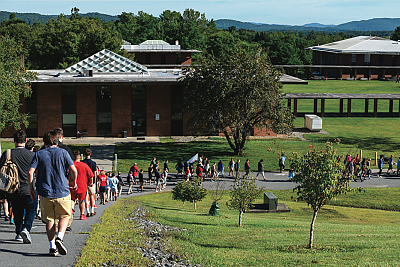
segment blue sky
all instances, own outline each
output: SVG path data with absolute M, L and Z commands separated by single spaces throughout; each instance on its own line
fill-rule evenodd
M 362 1 L 356 0 L 278 0 L 204 0 L 200 1 L 196 0 L 188 0 L 184 1 L 178 0 L 141 0 L 127 1 L 89 0 L 72 1 L 52 0 L 35 1 L 17 0 L 0 0 L 0 10 L 4 11 L 19 12 L 27 12 L 57 15 L 61 13 L 69 14 L 72 7 L 78 7 L 81 13 L 96 12 L 117 15 L 123 12 L 132 12 L 136 14 L 140 9 L 155 16 L 160 15 L 162 11 L 168 9 L 182 12 L 187 8 L 192 8 L 206 14 L 207 19 L 231 19 L 243 21 L 274 24 L 302 25 L 308 23 L 339 24 L 356 20 L 364 20 L 374 18 L 399 18 L 400 0 L 366 0 Z

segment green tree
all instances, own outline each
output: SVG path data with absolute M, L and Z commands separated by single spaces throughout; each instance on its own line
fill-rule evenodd
M 14 41 L 13 39 L 7 36 L 0 37 L 0 114 L 0 133 L 5 129 L 13 128 L 20 129 L 22 125 L 28 126 L 27 115 L 19 112 L 20 102 L 20 97 L 29 97 L 31 93 L 30 82 L 36 79 L 36 75 L 32 72 L 26 71 L 23 66 L 20 57 L 22 50 L 22 46 Z
M 188 197 L 187 195 L 190 193 L 190 186 L 191 186 L 190 182 L 182 181 L 180 182 L 178 182 L 172 191 L 172 196 L 174 200 L 177 200 L 183 202 L 183 207 L 184 209 L 185 201 L 187 201 Z
M 208 37 L 207 44 L 207 53 L 213 55 L 217 58 L 224 58 L 228 54 L 230 50 L 235 49 L 237 41 L 235 39 L 232 34 L 226 31 L 217 31 L 216 33 L 212 34 Z
M 106 49 L 116 52 L 120 51 L 122 43 L 121 35 L 117 31 L 113 23 L 109 22 L 102 22 L 99 18 L 87 17 L 83 18 L 73 9 L 73 13 L 70 18 L 60 15 L 57 19 L 53 19 L 47 22 L 37 40 L 31 52 L 32 60 L 36 62 L 39 68 L 43 69 L 56 68 L 65 68 L 76 63 L 101 50 Z
M 239 226 L 242 226 L 242 215 L 252 207 L 252 204 L 255 200 L 262 192 L 265 188 L 258 188 L 255 182 L 254 178 L 247 179 L 238 177 L 232 186 L 231 199 L 227 201 L 226 205 L 230 209 L 239 211 Z
M 194 203 L 194 209 L 196 213 L 197 211 L 197 202 L 199 202 L 203 200 L 207 194 L 207 189 L 203 188 L 200 184 L 200 183 L 199 179 L 192 179 L 189 183 L 190 185 L 189 190 L 186 195 L 186 200 L 192 203 Z
M 391 39 L 396 41 L 400 40 L 400 26 L 398 26 L 392 34 L 391 37 Z
M 294 153 L 291 159 L 293 170 L 296 174 L 292 181 L 298 185 L 292 190 L 297 192 L 297 200 L 306 202 L 314 211 L 310 229 L 309 248 L 313 248 L 313 238 L 314 226 L 318 211 L 333 198 L 341 194 L 348 192 L 352 190 L 349 186 L 351 180 L 347 179 L 342 179 L 343 164 L 337 160 L 337 155 L 336 150 L 331 143 L 327 142 L 324 150 L 317 150 L 313 149 L 304 155 L 299 155 L 298 153 Z
M 255 127 L 265 127 L 277 133 L 289 132 L 292 126 L 293 116 L 281 97 L 282 86 L 279 81 L 281 74 L 269 62 L 267 55 L 257 46 L 246 45 L 242 44 L 229 52 L 226 57 L 218 59 L 210 55 L 199 64 L 183 70 L 184 75 L 181 81 L 187 90 L 184 91 L 184 108 L 191 116 L 187 124 L 188 128 L 192 134 L 215 134 L 223 132 L 230 146 L 236 155 L 242 155 L 246 140 L 253 132 Z

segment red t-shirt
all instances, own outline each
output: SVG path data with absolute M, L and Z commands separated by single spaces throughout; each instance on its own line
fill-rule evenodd
M 86 192 L 88 188 L 88 184 L 94 176 L 93 172 L 92 171 L 87 164 L 86 164 L 82 162 L 78 162 L 74 161 L 74 164 L 76 168 L 78 173 L 76 181 L 78 189 L 75 191 L 78 193 L 84 193 Z
M 105 175 L 101 175 L 98 177 L 99 183 L 100 181 L 100 186 L 107 186 L 108 177 Z
M 137 166 L 133 166 L 130 168 L 130 172 L 133 172 L 133 177 L 135 177 L 136 178 L 139 171 L 138 167 Z

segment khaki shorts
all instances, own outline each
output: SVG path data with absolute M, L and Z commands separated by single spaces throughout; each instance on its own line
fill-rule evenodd
M 96 194 L 96 189 L 94 185 L 92 186 L 88 186 L 88 191 L 89 195 L 93 195 Z
M 66 197 L 53 199 L 40 196 L 41 215 L 41 219 L 46 223 L 50 222 L 54 222 L 55 219 L 68 218 L 70 217 L 72 213 L 71 206 L 71 196 L 69 195 Z

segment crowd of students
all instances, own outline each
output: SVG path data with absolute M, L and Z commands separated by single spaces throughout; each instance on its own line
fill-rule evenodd
M 96 164 L 91 158 L 92 151 L 87 147 L 84 152 L 86 159 L 82 159 L 79 151 L 73 151 L 63 143 L 63 130 L 59 128 L 46 132 L 43 138 L 44 146 L 35 146 L 35 141 L 27 138 L 26 133 L 22 130 L 16 131 L 14 135 L 15 148 L 10 150 L 11 160 L 17 167 L 20 186 L 18 191 L 9 193 L 0 190 L 0 199 L 3 203 L 5 220 L 15 225 L 16 236 L 14 241 L 28 244 L 32 243 L 30 233 L 35 217 L 46 223 L 46 230 L 50 247 L 49 254 L 53 256 L 67 254 L 67 250 L 64 244 L 64 237 L 65 231 L 70 231 L 76 204 L 78 204 L 80 212 L 79 220 L 87 220 L 90 216 L 95 216 L 96 200 L 100 195 L 103 203 L 112 200 L 116 200 L 116 189 L 119 180 L 113 175 L 109 174 L 109 178 L 104 179 L 104 171 L 99 171 Z M 7 150 L 0 157 L 0 166 L 5 166 Z M 106 196 L 100 193 L 105 181 L 107 185 Z

